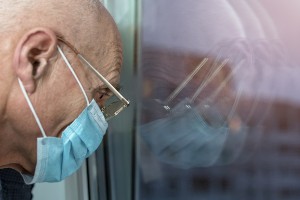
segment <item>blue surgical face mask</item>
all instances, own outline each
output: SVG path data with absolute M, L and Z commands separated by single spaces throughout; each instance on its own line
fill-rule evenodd
M 238 132 L 232 132 L 227 124 L 218 110 L 208 104 L 204 103 L 196 107 L 192 106 L 191 102 L 187 99 L 185 99 L 172 108 L 169 114 L 163 118 L 155 120 L 140 127 L 140 132 L 142 137 L 150 149 L 159 160 L 165 163 L 181 168 L 204 167 L 215 165 L 219 165 L 228 164 L 236 160 L 240 155 L 243 148 L 245 139 L 247 135 L 247 127 L 243 125 L 240 128 Z
M 71 175 L 78 170 L 87 157 L 91 155 L 99 146 L 106 131 L 108 125 L 97 103 L 93 100 L 89 103 L 88 98 L 80 82 L 67 59 L 59 47 L 58 50 L 77 81 L 85 97 L 87 104 L 87 106 L 75 120 L 70 125 L 66 127 L 62 134 L 61 138 L 53 137 L 47 137 L 38 117 L 27 94 L 21 81 L 19 80 L 20 87 L 43 135 L 43 137 L 37 139 L 37 162 L 33 178 L 29 175 L 22 174 L 25 183 L 30 184 L 41 182 L 57 182 L 62 180 Z

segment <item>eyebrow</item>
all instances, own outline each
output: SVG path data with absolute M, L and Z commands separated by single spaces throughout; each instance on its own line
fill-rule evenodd
M 56 33 L 56 34 L 58 41 L 59 41 L 65 44 L 77 55 L 81 55 L 79 51 L 69 42 L 64 38 L 65 37 L 60 34 Z

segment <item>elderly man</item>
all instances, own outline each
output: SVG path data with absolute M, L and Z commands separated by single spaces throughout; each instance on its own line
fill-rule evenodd
M 75 172 L 80 166 L 84 159 L 90 155 L 99 145 L 107 127 L 107 119 L 117 114 L 130 103 L 114 88 L 119 82 L 120 68 L 122 61 L 122 51 L 120 37 L 114 21 L 107 11 L 98 0 L 42 0 L 38 1 L 28 0 L 20 0 L 16 1 L 0 1 L 1 20 L 0 66 L 0 113 L 0 168 L 11 168 L 19 171 L 28 185 L 37 182 L 52 182 L 59 181 Z M 105 107 L 105 102 L 113 93 L 121 100 L 117 106 Z

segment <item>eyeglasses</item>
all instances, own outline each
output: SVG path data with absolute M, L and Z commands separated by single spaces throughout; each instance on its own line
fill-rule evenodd
M 100 73 L 83 57 L 76 48 L 67 41 L 60 36 L 57 36 L 57 39 L 61 42 L 68 46 L 77 56 L 81 62 L 85 64 L 98 78 L 106 85 L 117 98 L 117 100 L 115 101 L 109 101 L 110 103 L 106 106 L 102 107 L 101 110 L 103 113 L 106 120 L 109 120 L 117 115 L 127 107 L 129 106 L 130 102 L 121 95 Z

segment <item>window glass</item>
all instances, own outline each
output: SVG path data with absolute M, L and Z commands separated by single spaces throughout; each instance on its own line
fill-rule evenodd
M 138 117 L 136 159 L 137 164 L 136 199 L 143 200 L 179 200 L 186 199 L 190 200 L 209 199 L 217 200 L 236 199 L 300 199 L 299 123 L 300 112 L 299 77 L 300 27 L 298 23 L 300 18 L 300 2 L 295 0 L 287 2 L 264 0 L 243 1 L 237 0 L 203 0 L 199 1 L 189 0 L 141 0 L 140 79 L 140 89 Z

